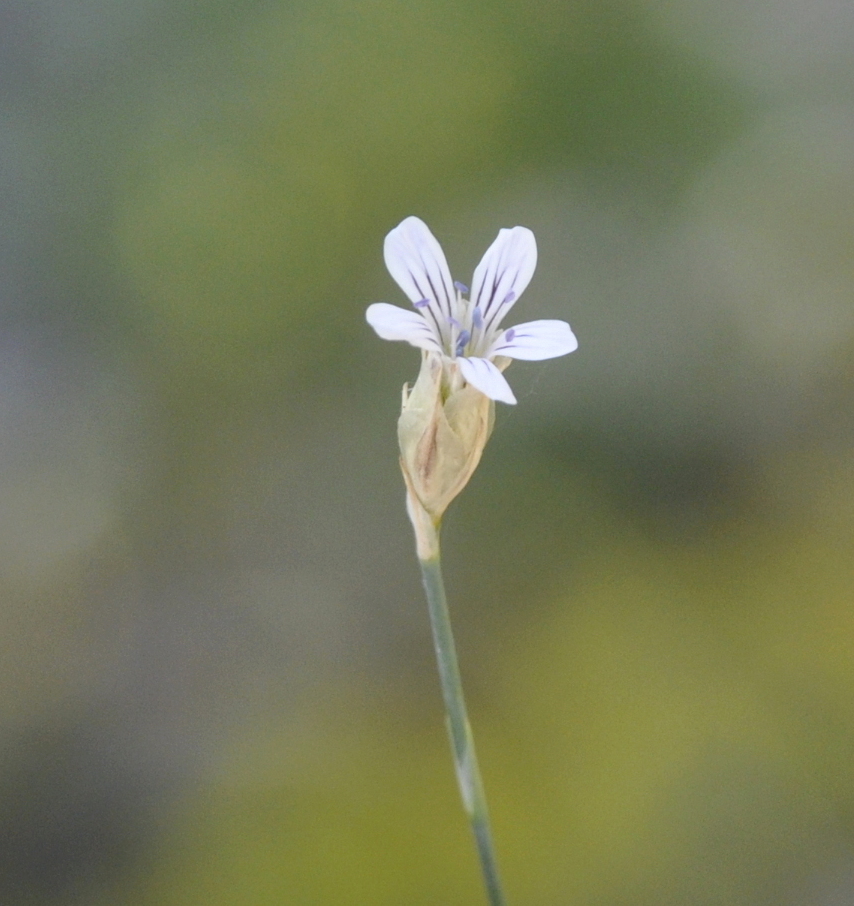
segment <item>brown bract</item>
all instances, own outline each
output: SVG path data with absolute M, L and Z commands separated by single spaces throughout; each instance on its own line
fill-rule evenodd
M 424 351 L 419 376 L 411 390 L 406 384 L 403 389 L 402 411 L 398 423 L 398 433 L 401 455 L 400 462 L 407 488 L 407 508 L 415 529 L 420 559 L 429 559 L 438 552 L 436 533 L 443 514 L 450 503 L 466 485 L 478 464 L 494 423 L 494 401 L 463 381 L 454 362 L 434 353 Z

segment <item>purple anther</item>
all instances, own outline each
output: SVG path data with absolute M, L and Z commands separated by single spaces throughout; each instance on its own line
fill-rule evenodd
M 472 321 L 473 325 L 476 329 L 480 329 L 483 325 L 483 317 L 479 306 L 475 306 L 472 313 Z
M 453 317 L 449 317 L 448 320 L 449 324 L 459 329 L 462 329 L 462 325 L 457 319 Z
M 507 305 L 513 302 L 516 298 L 515 292 L 511 290 L 507 294 L 504 298 L 502 305 Z
M 466 285 L 458 281 L 454 281 L 454 285 L 457 289 L 459 291 L 464 294 L 469 294 L 469 289 Z
M 470 332 L 467 330 L 463 330 L 458 338 L 456 346 L 456 356 L 461 356 L 470 339 Z
M 515 336 L 515 329 L 512 328 L 505 331 L 505 342 L 512 342 Z
M 418 301 L 414 302 L 414 306 L 417 308 L 422 308 L 430 304 L 430 300 L 425 298 Z

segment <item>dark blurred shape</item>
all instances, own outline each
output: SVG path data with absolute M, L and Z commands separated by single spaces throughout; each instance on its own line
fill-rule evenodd
M 589 430 L 560 432 L 547 441 L 547 450 L 556 459 L 563 460 L 572 473 L 581 470 L 600 492 L 611 498 L 622 510 L 642 519 L 656 533 L 701 531 L 718 520 L 736 513 L 749 502 L 757 467 L 756 459 L 747 450 L 723 443 L 647 444 L 639 443 L 628 437 L 608 436 Z
M 127 863 L 142 841 L 144 823 L 140 817 L 148 792 L 121 757 L 110 735 L 88 720 L 74 722 L 62 719 L 31 727 L 6 744 L 0 756 L 0 900 L 4 903 L 59 903 L 78 896 L 111 879 Z

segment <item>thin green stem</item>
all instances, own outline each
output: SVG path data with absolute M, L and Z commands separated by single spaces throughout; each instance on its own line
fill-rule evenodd
M 419 560 L 428 603 L 442 690 L 459 786 L 464 806 L 468 814 L 475 837 L 490 906 L 506 906 L 498 873 L 489 820 L 485 793 L 475 752 L 474 741 L 467 714 L 441 569 L 441 560 L 437 537 L 434 557 Z

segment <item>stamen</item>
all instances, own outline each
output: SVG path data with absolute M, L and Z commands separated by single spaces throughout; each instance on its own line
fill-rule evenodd
M 475 306 L 472 313 L 472 321 L 474 328 L 479 329 L 483 326 L 483 317 L 479 306 Z
M 512 342 L 515 336 L 515 330 L 516 329 L 512 328 L 505 331 L 505 342 Z
M 464 294 L 469 294 L 469 289 L 466 285 L 458 281 L 454 281 L 454 285 L 457 289 L 459 291 Z
M 463 330 L 460 334 L 456 346 L 456 355 L 461 356 L 470 339 L 471 335 L 468 330 Z
M 504 299 L 502 303 L 504 305 L 508 305 L 516 299 L 516 295 L 514 291 L 510 290 L 507 294 Z
M 420 300 L 413 303 L 415 308 L 422 308 L 430 304 L 430 300 L 425 298 L 425 299 Z

